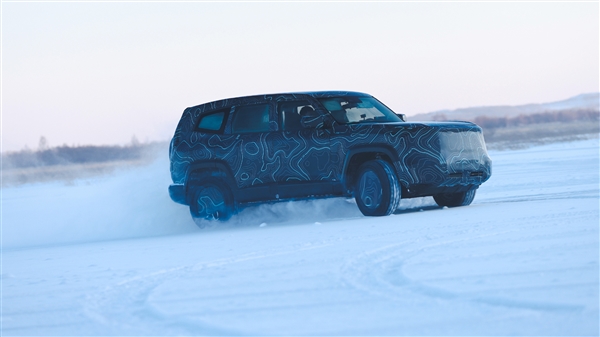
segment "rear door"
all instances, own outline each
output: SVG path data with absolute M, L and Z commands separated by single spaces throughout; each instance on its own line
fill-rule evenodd
M 230 133 L 236 136 L 235 146 L 231 149 L 232 153 L 226 157 L 239 190 L 238 198 L 242 201 L 265 200 L 274 199 L 276 193 L 274 185 L 275 181 L 273 173 L 276 164 L 269 160 L 267 153 L 270 133 L 278 131 L 273 106 L 269 103 L 233 106 Z

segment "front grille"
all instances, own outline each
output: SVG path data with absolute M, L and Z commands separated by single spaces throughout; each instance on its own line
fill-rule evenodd
M 463 176 L 464 175 L 472 177 L 481 177 L 485 174 L 481 171 L 475 171 L 473 172 L 466 172 L 461 172 L 449 173 L 448 176 L 450 178 L 462 178 Z

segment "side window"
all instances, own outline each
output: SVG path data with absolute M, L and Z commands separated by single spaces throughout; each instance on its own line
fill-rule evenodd
M 269 132 L 269 104 L 254 104 L 256 105 L 241 106 L 235 107 L 232 124 L 232 133 L 241 133 L 264 132 Z
M 226 110 L 214 112 L 201 116 L 201 117 L 196 128 L 200 131 L 220 131 L 224 123 Z
M 282 102 L 278 104 L 278 112 L 283 125 L 283 130 L 288 131 L 296 131 L 302 129 L 301 120 L 302 116 L 314 116 L 317 114 L 313 106 L 307 101 L 295 101 L 293 102 Z

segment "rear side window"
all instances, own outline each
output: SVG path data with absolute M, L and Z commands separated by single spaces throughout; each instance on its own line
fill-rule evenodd
M 255 104 L 257 105 L 241 106 L 236 107 L 234 112 L 232 124 L 232 133 L 242 133 L 265 132 L 269 132 L 269 104 Z
M 224 123 L 226 110 L 214 112 L 201 116 L 201 117 L 196 128 L 200 131 L 216 132 L 221 130 Z

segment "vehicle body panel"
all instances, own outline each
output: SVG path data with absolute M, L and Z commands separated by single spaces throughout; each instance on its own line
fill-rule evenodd
M 187 108 L 184 112 L 171 143 L 170 154 L 173 185 L 169 188 L 173 200 L 185 204 L 190 177 L 200 171 L 221 170 L 232 177 L 230 184 L 238 203 L 342 195 L 351 196 L 355 177 L 356 165 L 367 159 L 383 158 L 392 164 L 403 190 L 402 198 L 461 191 L 476 188 L 491 176 L 491 160 L 488 156 L 480 127 L 470 122 L 363 122 L 355 124 L 341 124 L 328 117 L 328 111 L 318 102 L 319 98 L 348 96 L 363 97 L 373 97 L 364 93 L 348 92 L 312 92 L 253 96 L 222 100 Z M 232 133 L 232 119 L 237 107 L 258 103 L 268 103 L 270 107 L 268 131 L 252 133 Z M 283 113 L 277 113 L 282 102 L 308 101 L 315 109 L 315 113 L 328 125 L 289 131 L 283 129 Z M 195 128 L 200 117 L 221 110 L 225 112 L 224 125 L 218 130 L 209 132 Z

